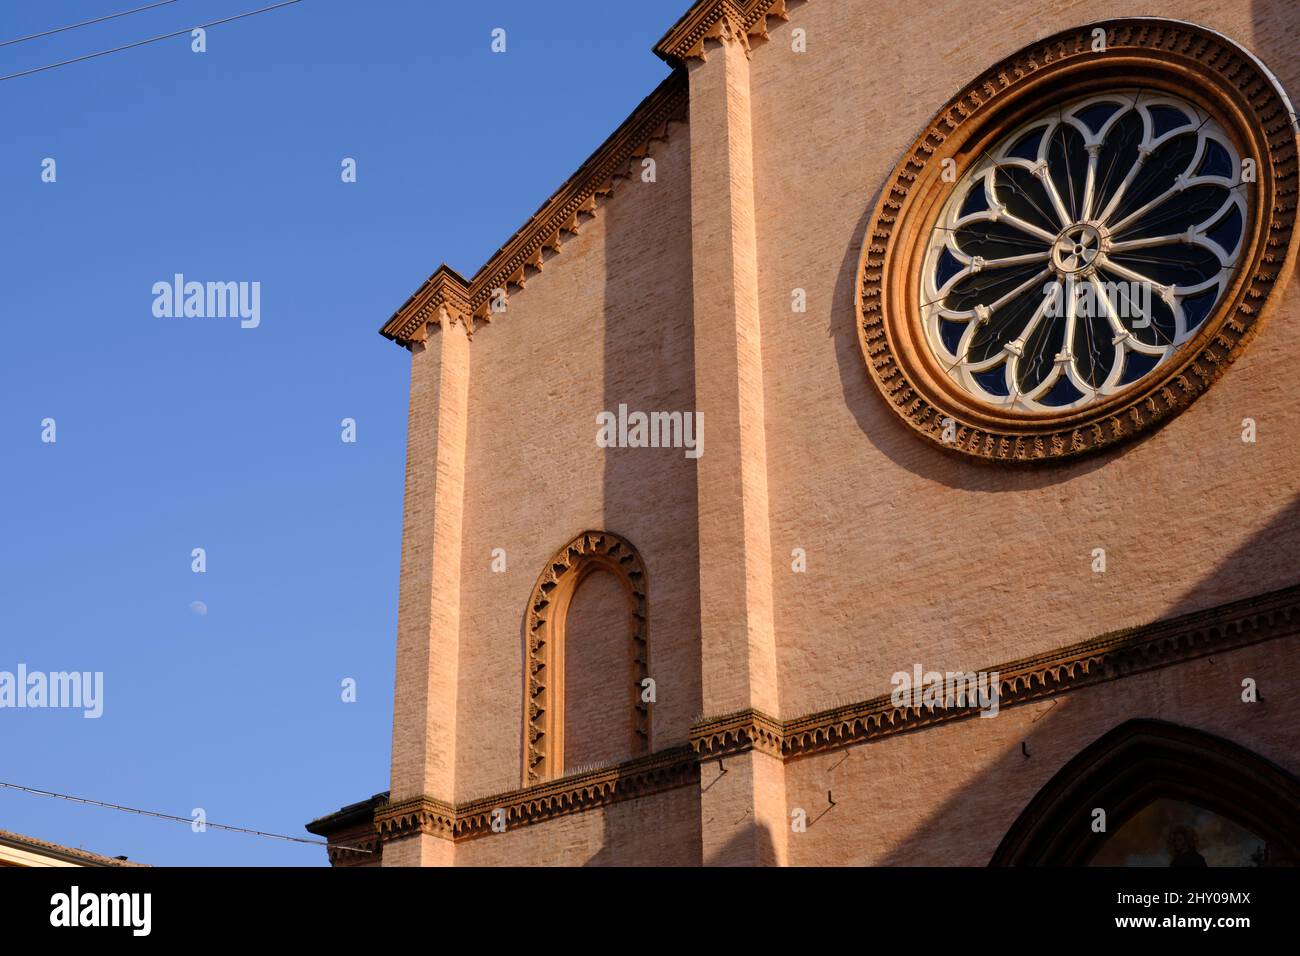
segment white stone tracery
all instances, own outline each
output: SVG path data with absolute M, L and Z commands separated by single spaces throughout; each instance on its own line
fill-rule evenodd
M 1133 89 L 1095 95 L 1051 111 L 1017 128 L 982 155 L 957 183 L 941 211 L 925 253 L 920 279 L 921 317 L 930 351 L 966 393 L 989 405 L 1029 412 L 1057 412 L 1091 405 L 1146 378 L 1194 335 L 1217 305 L 1241 256 L 1247 221 L 1241 158 L 1224 129 L 1202 110 L 1177 97 Z M 1122 292 L 1124 286 L 1150 291 L 1149 302 Z M 1094 311 L 1079 306 L 1085 301 L 1099 303 Z

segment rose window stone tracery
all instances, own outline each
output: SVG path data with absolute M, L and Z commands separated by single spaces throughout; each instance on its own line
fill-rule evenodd
M 1082 408 L 1125 389 L 1155 370 L 1198 330 L 1221 297 L 1239 257 L 1248 213 L 1240 184 L 1241 162 L 1229 136 L 1208 114 L 1180 98 L 1133 89 L 1091 96 L 1023 124 L 977 158 L 953 191 L 936 221 L 921 273 L 921 319 L 932 356 L 967 394 L 990 405 L 1032 412 Z

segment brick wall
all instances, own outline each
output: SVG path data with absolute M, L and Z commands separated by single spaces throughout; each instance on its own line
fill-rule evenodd
M 693 409 L 688 125 L 674 124 L 667 141 L 653 144 L 657 182 L 623 181 L 614 194 L 527 286 L 511 295 L 507 312 L 476 333 L 473 341 L 462 580 L 461 679 L 458 706 L 459 759 L 457 801 L 519 787 L 522 773 L 523 623 L 528 597 L 545 563 L 575 535 L 587 529 L 616 531 L 634 543 L 647 566 L 651 668 L 659 688 L 651 736 L 656 749 L 681 744 L 700 710 L 694 462 L 679 449 L 601 449 L 596 443 L 598 413 L 626 404 L 631 411 Z M 506 549 L 508 571 L 494 574 L 490 568 L 493 548 Z
M 1293 357 L 1300 348 L 1300 289 L 1293 283 L 1277 313 L 1235 366 L 1193 406 L 1144 440 L 1073 465 L 1010 471 L 947 457 L 912 435 L 874 392 L 857 343 L 852 295 L 864 228 L 886 176 L 934 111 L 979 71 L 1030 42 L 1069 25 L 1133 13 L 1132 4 L 1105 0 L 991 0 L 981 3 L 796 2 L 749 58 L 753 184 L 765 472 L 777 686 L 767 703 L 785 717 L 886 692 L 895 670 L 969 670 L 1294 583 L 1300 576 L 1300 431 Z M 438 795 L 459 801 L 519 787 L 522 773 L 523 619 L 530 589 L 552 553 L 582 529 L 610 529 L 632 540 L 648 566 L 654 749 L 680 744 L 703 710 L 699 540 L 718 540 L 697 515 L 697 464 L 678 449 L 598 449 L 596 413 L 611 409 L 692 410 L 696 399 L 700 285 L 691 249 L 709 238 L 699 210 L 728 207 L 692 192 L 691 128 L 677 124 L 655 149 L 657 182 L 628 181 L 472 342 L 465 463 L 454 793 Z M 691 787 L 458 845 L 458 864 L 764 862 L 983 864 L 1031 795 L 1073 754 L 1128 717 L 1160 717 L 1219 733 L 1299 771 L 1294 641 L 1277 641 L 1005 711 L 997 720 L 967 720 L 789 763 L 783 776 L 748 759 L 706 807 Z M 1293 93 L 1300 90 L 1300 6 L 1279 0 L 1152 0 L 1140 13 L 1198 21 L 1253 49 Z M 711 840 L 709 828 L 734 785 L 738 809 L 764 804 L 757 821 Z M 805 807 L 814 826 L 786 842 L 784 808 Z M 1265 705 L 1239 704 L 1240 677 L 1249 674 L 1267 688 Z M 1240 442 L 1242 417 L 1258 422 L 1258 443 Z M 791 549 L 807 551 L 807 573 L 790 571 Z M 807 291 L 807 313 L 790 312 L 792 289 Z M 790 51 L 793 28 L 807 30 L 807 53 Z M 1092 550 L 1107 549 L 1107 573 L 1091 572 Z M 508 571 L 491 572 L 492 549 L 506 549 Z M 415 379 L 411 410 L 432 399 Z M 693 123 L 718 123 L 693 102 Z
M 1300 292 L 1293 282 L 1284 303 L 1239 362 L 1192 407 L 1143 441 L 1075 465 L 1016 470 L 983 467 L 945 455 L 912 435 L 874 392 L 857 341 L 852 290 L 864 229 L 886 177 L 934 112 L 981 70 L 1036 39 L 1075 24 L 1136 12 L 1131 2 L 993 2 L 977 5 L 946 3 L 807 2 L 797 6 L 752 55 L 756 188 L 774 583 L 782 713 L 792 715 L 888 691 L 889 674 L 920 661 L 927 669 L 974 669 L 1129 626 L 1281 587 L 1300 579 L 1300 417 L 1295 410 L 1297 376 L 1292 357 L 1300 347 Z M 1198 21 L 1254 49 L 1295 97 L 1300 91 L 1300 8 L 1293 3 L 1167 1 L 1144 4 L 1140 13 Z M 808 313 L 791 314 L 789 297 L 796 286 L 808 290 Z M 808 573 L 791 574 L 789 554 L 797 546 L 808 552 Z M 790 30 L 806 29 L 808 53 L 790 52 Z M 1091 552 L 1099 546 L 1107 551 L 1108 572 L 1091 573 Z M 1242 418 L 1258 422 L 1258 444 L 1241 443 Z

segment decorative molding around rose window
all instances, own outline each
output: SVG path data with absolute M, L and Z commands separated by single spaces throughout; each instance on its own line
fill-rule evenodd
M 856 303 L 861 350 L 872 380 L 889 408 L 916 434 L 955 455 L 1010 464 L 1057 461 L 1107 449 L 1159 426 L 1186 408 L 1228 368 L 1276 306 L 1296 255 L 1297 131 L 1295 112 L 1276 78 L 1249 51 L 1203 26 L 1139 17 L 1082 25 L 1032 44 L 988 69 L 939 110 L 890 175 L 871 219 L 859 261 Z M 1096 279 L 1146 282 L 1154 304 L 1121 317 L 1106 297 L 1097 298 L 1096 321 L 1078 319 L 1074 295 Z M 1065 293 L 1064 308 L 1043 319 L 1051 288 Z

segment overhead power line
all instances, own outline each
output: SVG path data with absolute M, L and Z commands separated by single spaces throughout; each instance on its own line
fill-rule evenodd
M 179 816 L 148 810 L 128 807 L 96 800 L 36 789 L 0 781 L 0 787 L 36 795 L 48 796 L 81 804 L 101 807 L 151 817 L 189 824 L 196 822 L 193 818 Z M 205 821 L 203 827 L 253 835 L 290 842 L 322 846 L 329 846 L 328 841 L 311 839 L 272 833 L 249 828 L 214 823 Z M 335 848 L 351 850 L 355 852 L 372 853 L 372 850 L 335 844 Z
M 52 69 L 165 40 L 188 34 L 197 29 L 205 29 L 264 13 L 301 2 L 301 0 L 282 0 L 284 1 L 261 8 L 186 28 L 178 31 L 138 41 L 113 48 L 79 56 L 66 60 L 6 75 L 0 77 L 0 81 L 8 80 L 30 75 Z
M 39 33 L 0 42 L 1 47 L 53 35 L 81 27 L 99 23 L 151 9 L 164 5 L 176 2 L 178 0 L 158 0 L 152 3 L 129 10 L 79 22 Z

